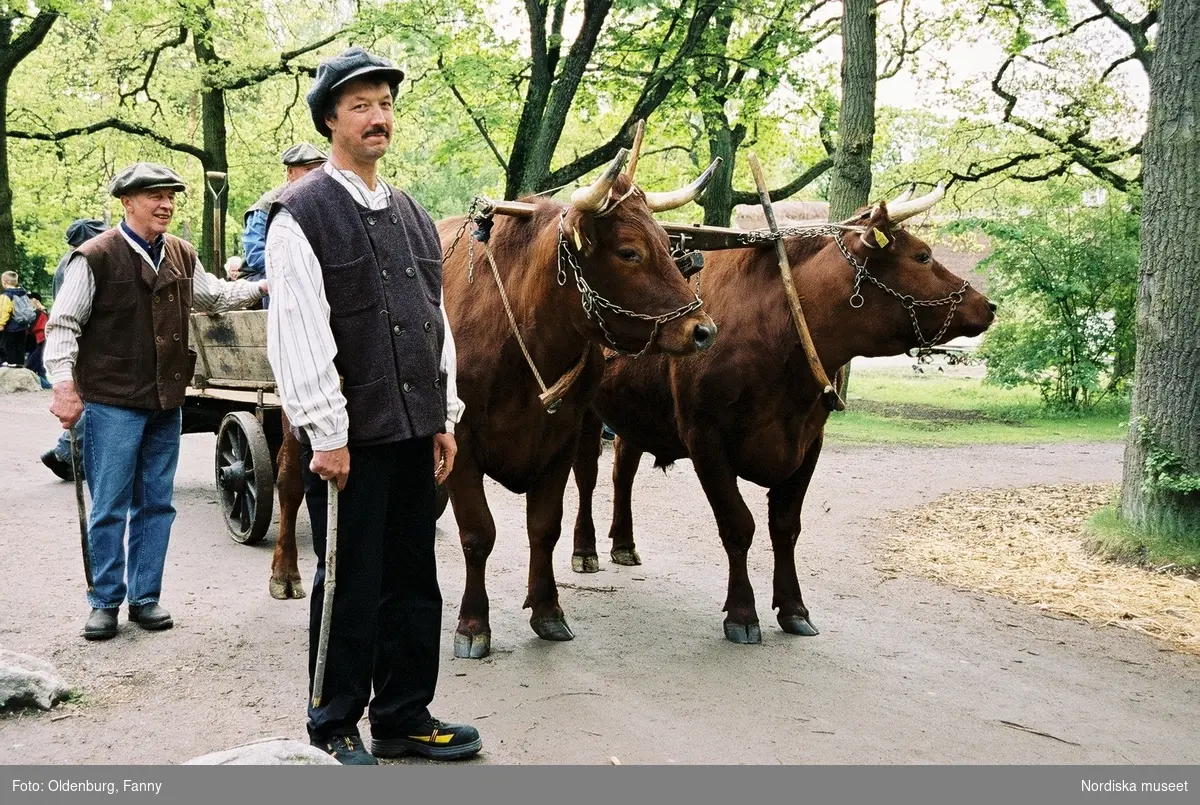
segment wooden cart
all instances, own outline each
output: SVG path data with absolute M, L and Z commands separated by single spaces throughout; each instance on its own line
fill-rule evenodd
M 235 542 L 255 544 L 265 537 L 273 517 L 276 458 L 283 440 L 280 400 L 277 396 L 273 374 L 267 358 L 265 309 L 214 314 L 195 313 L 190 316 L 190 342 L 197 355 L 196 369 L 183 406 L 183 433 L 209 432 L 217 435 L 215 455 L 215 482 L 227 528 Z
M 190 342 L 197 355 L 196 368 L 183 405 L 182 433 L 215 433 L 217 437 L 214 462 L 216 488 L 227 528 L 234 541 L 250 545 L 263 540 L 273 519 L 278 453 L 283 441 L 281 406 L 267 354 L 267 311 L 257 310 L 215 314 L 193 313 L 190 318 Z M 441 516 L 448 503 L 448 491 L 440 484 L 437 489 L 437 516 Z

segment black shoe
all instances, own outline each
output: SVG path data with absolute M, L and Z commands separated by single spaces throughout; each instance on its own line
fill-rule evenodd
M 474 756 L 482 747 L 482 739 L 474 726 L 444 723 L 435 718 L 430 718 L 424 723 L 408 731 L 406 736 L 392 738 L 372 737 L 372 753 L 378 757 L 391 758 L 398 757 L 410 752 L 428 758 L 440 760 L 453 760 Z
M 41 462 L 57 476 L 61 479 L 67 481 L 74 482 L 74 472 L 71 464 L 58 458 L 53 449 L 47 451 L 40 456 Z
M 174 625 L 170 614 L 156 602 L 152 602 L 139 606 L 129 605 L 129 620 L 140 625 L 145 629 L 155 631 L 169 629 Z
M 335 736 L 327 740 L 321 741 L 312 738 L 309 743 L 330 755 L 343 765 L 378 765 L 376 758 L 367 752 L 362 741 L 359 736 Z
M 118 608 L 94 608 L 84 627 L 83 634 L 84 638 L 90 641 L 110 639 L 118 634 Z

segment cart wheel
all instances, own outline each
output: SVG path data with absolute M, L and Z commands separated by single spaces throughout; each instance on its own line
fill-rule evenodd
M 264 537 L 272 520 L 274 496 L 274 480 L 270 452 L 263 430 L 254 415 L 243 411 L 228 413 L 222 421 L 218 432 L 215 462 L 216 484 L 226 524 L 231 536 L 236 542 L 247 544 L 257 543 Z
M 440 518 L 445 511 L 449 501 L 449 493 L 447 488 L 441 484 L 436 484 L 436 518 Z

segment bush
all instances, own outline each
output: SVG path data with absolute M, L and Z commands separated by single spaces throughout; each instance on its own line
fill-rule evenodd
M 988 273 L 989 295 L 999 304 L 998 319 L 986 335 L 980 351 L 987 363 L 987 380 L 1004 386 L 1035 385 L 1048 405 L 1077 409 L 1087 407 L 1106 395 L 1123 392 L 1132 376 L 1138 254 L 1138 217 L 1115 200 L 1095 209 L 1068 203 L 1060 195 L 1048 210 L 1015 220 L 959 222 L 954 229 L 977 226 L 991 238 L 994 252 L 980 264 Z

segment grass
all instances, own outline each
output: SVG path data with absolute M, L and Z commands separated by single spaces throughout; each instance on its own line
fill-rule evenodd
M 987 443 L 1028 443 L 1118 441 L 1125 439 L 1128 422 L 1128 404 L 1124 401 L 1108 401 L 1084 413 L 1061 412 L 1046 408 L 1035 388 L 1008 389 L 985 384 L 978 378 L 926 373 L 919 375 L 884 370 L 852 372 L 846 411 L 832 415 L 825 430 L 828 441 L 933 445 L 938 446 Z
M 1105 557 L 1151 569 L 1170 567 L 1170 571 L 1200 577 L 1200 534 L 1170 536 L 1139 531 L 1118 516 L 1116 506 L 1112 505 L 1101 509 L 1086 523 L 1084 530 L 1087 537 L 1087 547 L 1094 552 Z

